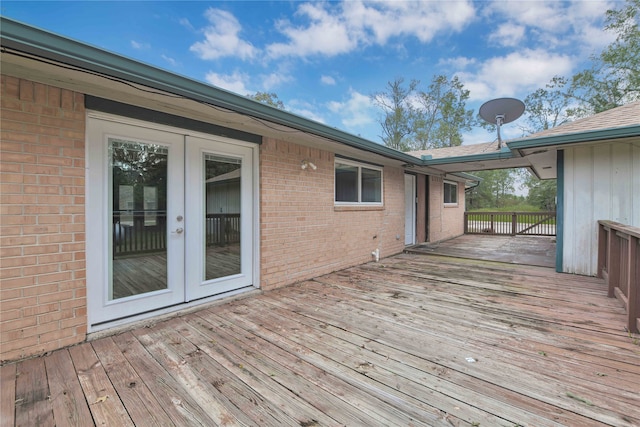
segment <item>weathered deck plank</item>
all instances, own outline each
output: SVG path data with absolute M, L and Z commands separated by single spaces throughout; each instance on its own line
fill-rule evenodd
M 268 293 L 210 307 L 148 326 L 2 367 L 2 425 L 59 425 L 83 418 L 81 424 L 155 426 L 184 425 L 311 426 L 370 425 L 495 426 L 640 426 L 640 344 L 624 330 L 625 311 L 607 295 L 601 280 L 554 273 L 553 269 L 474 260 L 406 254 L 330 274 Z
M 74 367 L 67 349 L 53 353 L 44 359 L 50 391 L 49 399 L 52 405 L 54 418 L 57 426 L 68 426 L 89 425 L 93 422 L 86 399 L 80 384 L 78 375 Z
M 79 380 L 89 405 L 89 409 L 94 420 L 97 425 L 115 425 L 123 427 L 134 425 L 129 416 L 125 407 L 116 392 L 102 365 L 99 361 L 95 353 L 93 347 L 88 343 L 70 348 L 69 350 L 76 372 L 71 372 L 70 377 L 74 379 L 76 375 Z M 86 420 L 82 423 L 76 423 L 73 425 L 91 424 Z
M 11 364 L 0 367 L 0 427 L 12 427 L 15 423 L 15 407 L 16 401 L 15 397 L 16 377 L 16 364 Z

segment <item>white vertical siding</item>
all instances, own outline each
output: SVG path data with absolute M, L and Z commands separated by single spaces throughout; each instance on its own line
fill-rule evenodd
M 597 220 L 605 219 L 640 227 L 640 142 L 618 142 L 594 146 L 569 148 L 565 150 L 564 159 L 564 229 L 563 272 L 595 276 L 597 265 Z

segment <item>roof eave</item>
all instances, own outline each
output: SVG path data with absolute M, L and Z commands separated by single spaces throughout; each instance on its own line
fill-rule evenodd
M 524 138 L 507 142 L 507 146 L 512 150 L 528 149 L 542 147 L 581 143 L 624 138 L 640 136 L 640 125 L 633 125 L 629 126 L 603 129 L 548 136 Z
M 462 156 L 448 157 L 432 159 L 423 158 L 422 160 L 425 166 L 434 166 L 455 163 L 463 163 L 494 160 L 502 160 L 514 158 L 513 152 L 506 148 L 504 148 L 499 151 L 477 154 Z

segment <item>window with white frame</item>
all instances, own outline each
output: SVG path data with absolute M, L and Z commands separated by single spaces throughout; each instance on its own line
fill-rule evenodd
M 382 205 L 382 168 L 374 166 L 341 159 L 337 159 L 335 163 L 335 204 L 345 204 Z
M 444 204 L 458 204 L 457 194 L 458 196 L 458 184 L 453 182 L 449 182 L 445 181 L 444 184 Z

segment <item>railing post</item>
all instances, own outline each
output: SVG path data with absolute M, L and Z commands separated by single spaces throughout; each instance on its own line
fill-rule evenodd
M 514 236 L 516 235 L 517 231 L 517 213 L 513 211 L 512 216 L 511 235 Z
M 615 297 L 614 289 L 619 286 L 620 272 L 620 239 L 617 235 L 614 229 L 609 228 L 608 233 L 608 243 L 607 259 L 608 291 L 608 297 Z
M 630 332 L 635 333 L 639 333 L 640 303 L 640 292 L 638 291 L 640 276 L 638 269 L 640 269 L 640 252 L 638 252 L 638 247 L 640 239 L 629 234 L 628 255 L 628 263 L 627 282 L 628 296 L 627 294 L 628 305 L 627 310 L 628 320 L 627 324 Z
M 464 215 L 464 234 L 468 234 L 469 227 L 468 224 L 469 220 L 469 216 L 467 212 L 465 212 Z
M 603 278 L 603 271 L 606 266 L 607 253 L 606 252 L 607 246 L 607 242 L 608 234 L 604 225 L 599 223 L 598 226 L 598 245 L 597 276 L 599 278 Z

